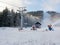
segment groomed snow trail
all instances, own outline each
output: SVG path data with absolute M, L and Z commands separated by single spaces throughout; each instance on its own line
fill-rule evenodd
M 34 30 L 30 30 L 30 28 L 29 28 L 19 31 L 18 28 L 13 28 L 9 27 L 11 28 L 7 27 L 0 27 L 0 45 L 60 45 L 60 28 L 59 27 L 55 27 L 54 31 L 43 31 L 40 29 L 33 31 Z

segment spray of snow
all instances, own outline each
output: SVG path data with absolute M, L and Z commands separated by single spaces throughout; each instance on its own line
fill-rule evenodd
M 52 23 L 51 20 L 51 15 L 46 12 L 45 11 L 43 17 L 42 26 L 40 27 L 45 28 L 47 28 L 47 24 L 48 25 Z

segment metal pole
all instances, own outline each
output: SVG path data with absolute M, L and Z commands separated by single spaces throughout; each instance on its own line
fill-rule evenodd
M 23 11 L 21 11 L 21 31 L 23 28 Z
M 20 7 L 19 10 L 18 10 L 21 15 L 21 26 L 19 30 L 23 30 L 23 14 L 25 10 L 26 12 L 25 7 Z M 21 10 L 20 11 L 20 9 L 21 9 Z

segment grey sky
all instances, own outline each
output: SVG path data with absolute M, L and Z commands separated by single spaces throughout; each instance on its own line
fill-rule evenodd
M 60 12 L 59 8 L 60 10 L 60 0 L 0 0 L 1 1 L 3 2 L 0 2 L 0 10 L 5 9 L 3 8 L 7 6 L 9 9 L 13 9 L 12 8 L 16 10 L 18 8 L 14 7 L 14 6 L 17 6 L 19 7 L 23 6 L 27 7 L 28 12 L 29 11 L 38 10 L 49 11 L 47 10 L 51 11 L 55 11 Z M 15 5 L 13 6 L 11 6 L 12 5 Z M 8 4 L 6 4 L 7 2 Z M 12 4 L 10 5 L 9 4 L 10 4 Z

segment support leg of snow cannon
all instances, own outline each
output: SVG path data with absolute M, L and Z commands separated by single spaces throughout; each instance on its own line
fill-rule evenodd
M 54 31 L 53 27 L 51 31 Z
M 47 31 L 48 31 L 48 29 L 44 30 Z
M 31 30 L 38 30 L 36 28 L 32 28 Z
M 18 28 L 19 31 L 23 29 L 19 28 Z

